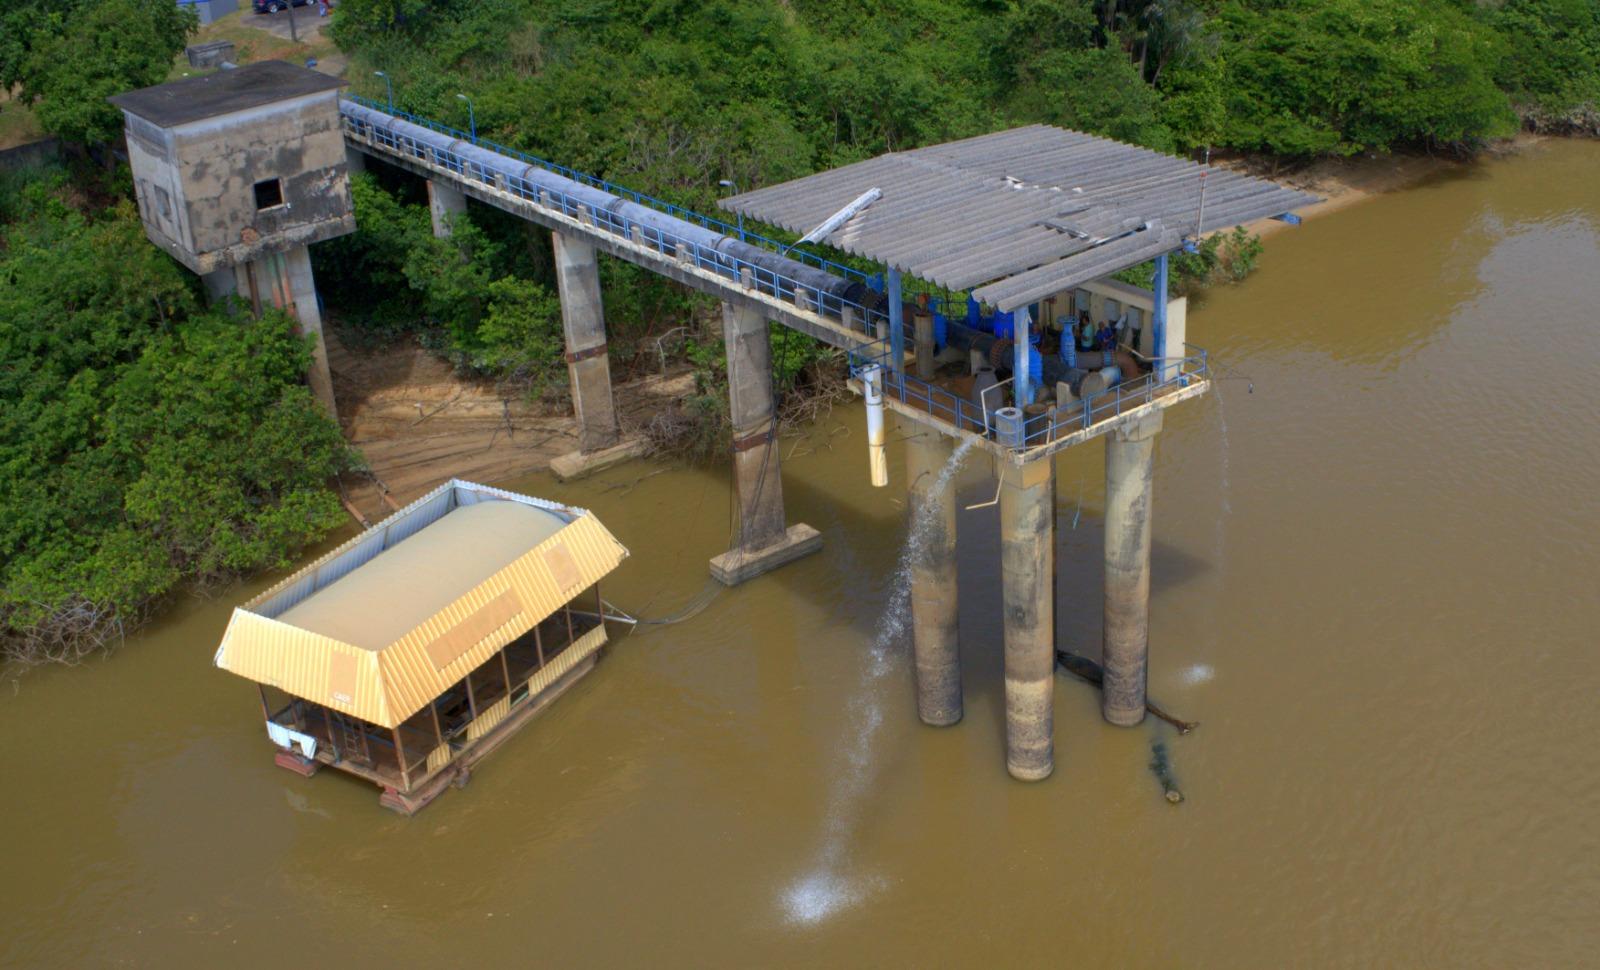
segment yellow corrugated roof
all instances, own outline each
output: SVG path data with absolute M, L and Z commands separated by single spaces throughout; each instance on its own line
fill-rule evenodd
M 398 725 L 499 650 L 615 568 L 629 553 L 590 512 L 454 481 L 289 577 L 235 611 L 214 659 L 218 667 L 386 728 Z M 414 571 L 404 584 L 414 600 L 429 586 L 450 592 L 436 603 L 422 595 L 428 605 L 400 623 L 333 622 L 330 607 L 383 611 L 388 621 L 397 607 L 361 576 L 364 568 L 387 574 L 398 564 Z M 523 549 L 516 555 L 502 534 L 483 550 L 485 562 L 471 559 L 474 547 L 483 547 L 486 523 L 521 534 Z M 375 555 L 370 551 L 398 527 L 406 534 Z M 352 643 L 329 632 L 359 640 L 380 630 L 387 642 Z M 482 576 L 458 596 L 463 572 L 478 572 Z M 528 512 L 481 509 L 504 502 L 518 504 Z M 425 555 L 400 555 L 413 542 Z M 552 518 L 563 524 L 553 530 L 537 527 Z M 429 519 L 418 528 L 407 518 Z M 338 575 L 322 583 L 324 571 Z

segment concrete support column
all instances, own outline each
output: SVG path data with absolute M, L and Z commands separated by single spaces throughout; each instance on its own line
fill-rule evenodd
M 313 393 L 336 420 L 337 414 L 321 315 L 308 248 L 302 244 L 282 253 L 269 253 L 234 268 L 237 291 L 251 306 L 252 313 L 258 317 L 266 307 L 274 307 L 285 310 L 297 319 L 300 333 L 314 336 L 313 358 L 307 374 L 307 381 Z M 208 277 L 208 290 L 213 285 Z
M 229 267 L 203 275 L 202 279 L 209 301 L 214 304 L 219 303 L 231 296 L 238 295 L 237 275 L 234 267 Z
M 1054 468 L 1052 459 L 1043 459 L 1018 467 L 1006 465 L 1000 499 L 1007 760 L 1007 769 L 1015 779 L 1030 781 L 1043 779 L 1053 771 L 1053 713 L 1054 651 L 1053 634 Z
M 301 332 L 315 337 L 312 363 L 308 378 L 312 391 L 337 421 L 337 413 L 320 307 L 308 248 L 301 244 L 284 255 L 295 315 L 299 322 Z
M 726 303 L 722 304 L 733 436 L 732 464 L 738 515 L 732 550 L 711 560 L 712 575 L 727 585 L 734 585 L 820 548 L 820 535 L 808 526 L 785 527 L 780 461 L 776 430 L 768 324 L 760 311 Z
M 567 359 L 573 399 L 579 427 L 580 451 L 597 451 L 615 444 L 619 437 L 619 427 L 613 400 L 596 250 L 586 242 L 555 233 L 553 239 Z
M 1141 722 L 1145 714 L 1148 655 L 1148 631 L 1153 453 L 1156 436 L 1163 424 L 1160 412 L 1106 435 L 1106 511 L 1104 561 L 1103 716 L 1111 724 L 1130 727 Z
M 906 440 L 909 519 L 917 545 L 911 562 L 910 601 L 912 615 L 918 714 L 925 724 L 945 727 L 959 722 L 964 714 L 958 640 L 957 530 L 954 475 L 939 480 L 952 455 L 948 438 L 926 429 Z
M 913 316 L 917 378 L 927 381 L 932 381 L 936 372 L 934 323 L 932 314 L 924 309 L 920 309 Z
M 768 323 L 758 311 L 723 303 L 723 315 L 733 439 L 733 461 L 739 517 L 735 547 L 752 550 L 761 549 L 781 539 L 785 531 L 781 475 L 775 429 L 775 413 Z
M 452 233 L 451 222 L 454 217 L 466 211 L 466 197 L 461 191 L 453 186 L 435 179 L 428 179 L 427 184 L 430 214 L 432 221 L 433 232 L 436 237 L 449 237 Z
M 360 151 L 347 145 L 346 150 L 347 172 L 352 174 L 366 170 L 366 154 Z

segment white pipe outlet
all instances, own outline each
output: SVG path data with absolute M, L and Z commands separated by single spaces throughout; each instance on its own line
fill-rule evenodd
M 882 367 L 871 365 L 862 370 L 862 377 L 866 407 L 867 435 L 871 484 L 875 487 L 885 487 L 888 483 Z

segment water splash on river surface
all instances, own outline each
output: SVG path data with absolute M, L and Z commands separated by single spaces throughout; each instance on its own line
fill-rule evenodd
M 842 764 L 835 773 L 824 818 L 823 835 L 816 865 L 783 893 L 782 902 L 790 923 L 813 924 L 857 903 L 883 886 L 883 880 L 873 877 L 849 877 L 842 871 L 861 802 L 873 778 L 874 744 L 884 718 L 880 684 L 894 666 L 910 620 L 910 578 L 912 565 L 925 544 L 938 512 L 932 503 L 926 503 L 911 523 L 892 577 L 889 597 L 867 654 L 860 684 L 846 707 Z M 936 494 L 944 490 L 978 439 L 969 436 L 956 447 L 928 491 Z

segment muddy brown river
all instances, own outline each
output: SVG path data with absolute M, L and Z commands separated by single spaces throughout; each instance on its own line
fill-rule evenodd
M 482 766 L 469 785 L 408 820 L 379 809 L 374 788 L 329 771 L 307 781 L 274 767 L 252 686 L 209 663 L 230 609 L 268 581 L 187 602 L 106 661 L 0 680 L 0 966 L 591 966 L 1594 967 L 1600 929 L 1600 144 L 1556 141 L 1308 222 L 1274 237 L 1255 277 L 1196 300 L 1189 335 L 1228 367 L 1214 394 L 1171 412 L 1157 450 L 1151 698 L 1202 727 L 1184 738 L 1153 719 L 1135 730 L 1104 725 L 1093 688 L 1063 677 L 1056 688 L 1056 773 L 1040 785 L 1011 782 L 1004 768 L 995 508 L 962 513 L 960 588 L 967 717 L 957 728 L 923 728 L 916 718 L 906 642 L 884 614 L 904 533 L 904 479 L 871 489 L 858 404 L 784 444 L 788 514 L 825 534 L 824 552 L 719 597 L 694 619 L 617 638 L 594 673 Z M 659 618 L 695 597 L 730 530 L 726 472 L 638 464 L 568 488 L 540 476 L 511 486 L 592 508 L 633 552 L 605 593 L 620 608 Z M 1057 608 L 1064 647 L 1098 654 L 1103 448 L 1096 441 L 1059 459 Z M 1152 742 L 1165 741 L 1186 802 L 1169 806 L 1149 768 Z M 983 457 L 962 469 L 966 502 L 992 497 Z

